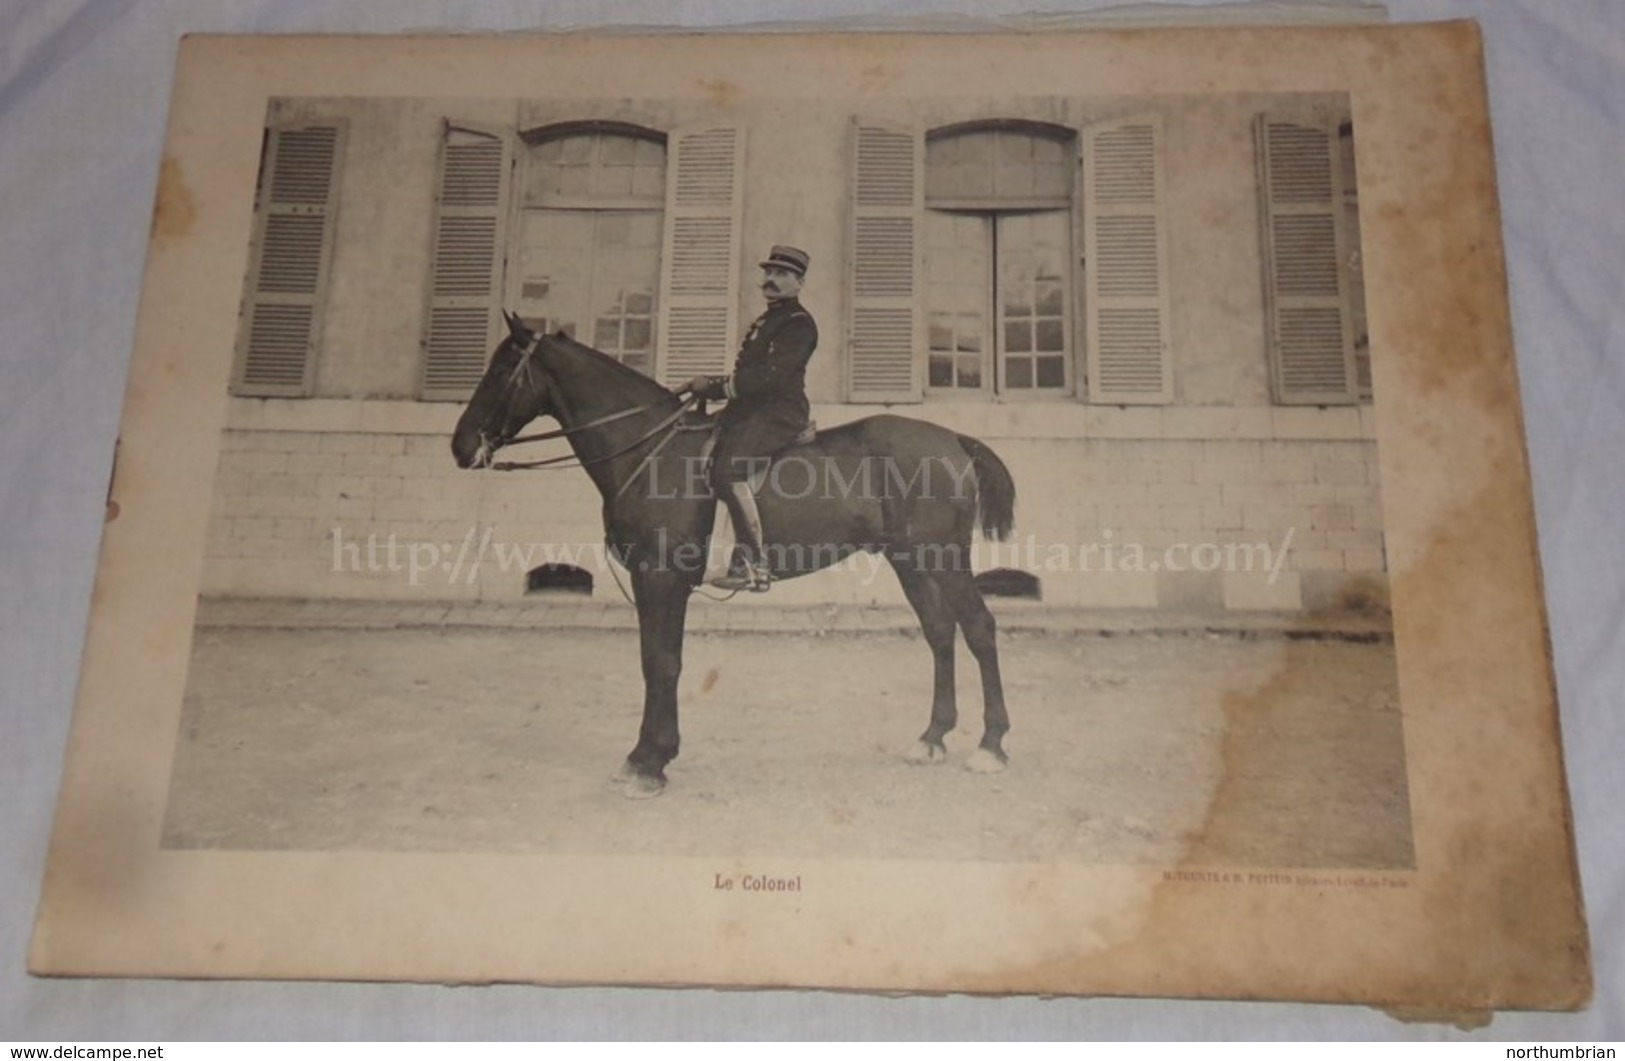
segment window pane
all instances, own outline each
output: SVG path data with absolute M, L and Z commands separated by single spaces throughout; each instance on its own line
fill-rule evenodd
M 1040 135 L 1019 130 L 983 130 L 938 137 L 927 141 L 925 193 L 928 204 L 955 199 L 960 206 L 972 205 L 991 210 L 1001 209 L 1001 200 L 1015 206 L 1030 204 L 1035 197 L 1070 200 L 1075 177 L 1071 138 Z
M 1036 350 L 1047 352 L 1058 352 L 1064 350 L 1064 331 L 1062 321 L 1058 319 L 1042 319 L 1036 322 Z
M 959 316 L 958 329 L 958 340 L 957 349 L 962 352 L 977 353 L 982 352 L 982 318 L 980 314 L 963 314 Z
M 592 192 L 591 171 L 587 166 L 561 166 L 557 172 L 557 190 L 559 195 L 574 197 L 586 197 Z
M 1056 283 L 1041 283 L 1038 288 L 1039 293 L 1036 302 L 1036 310 L 1039 315 L 1046 316 L 1059 316 L 1063 313 L 1064 303 L 1063 291 L 1060 285 Z
M 648 199 L 651 204 L 664 200 L 665 147 L 659 142 L 605 132 L 548 139 L 532 148 L 525 169 L 525 203 L 538 206 L 551 205 L 558 197 L 597 198 L 621 203 L 630 198 Z
M 635 156 L 636 141 L 629 137 L 619 135 L 605 134 L 601 140 L 600 159 L 605 165 L 632 165 Z
M 954 137 L 958 142 L 960 160 L 966 162 L 986 163 L 991 161 L 993 155 L 995 134 L 991 132 L 970 132 Z
M 603 214 L 599 221 L 599 246 L 614 248 L 623 247 L 627 244 L 630 231 L 630 221 L 626 216 L 615 214 Z
M 610 199 L 624 199 L 631 196 L 633 184 L 633 171 L 631 166 L 604 166 L 597 171 L 594 192 L 595 196 Z
M 1033 169 L 1033 193 L 1037 196 L 1047 198 L 1061 198 L 1070 196 L 1070 167 L 1063 164 L 1038 164 Z
M 1030 389 L 1033 385 L 1032 359 L 1024 357 L 1006 358 L 1005 367 L 1005 383 L 1009 389 Z
M 636 145 L 634 160 L 640 166 L 651 166 L 663 169 L 665 160 L 666 149 L 664 144 L 654 140 L 640 138 L 635 141 Z
M 992 307 L 992 216 L 942 211 L 927 211 L 923 233 L 926 256 L 925 302 L 928 345 L 933 354 L 953 354 L 928 361 L 927 384 L 933 388 L 975 389 L 981 386 L 989 317 Z
M 627 242 L 628 247 L 642 250 L 657 249 L 660 245 L 660 231 L 661 213 L 651 211 L 626 214 L 628 227 Z
M 1058 139 L 1042 136 L 1034 136 L 1032 140 L 1032 157 L 1036 162 L 1046 164 L 1063 164 L 1066 160 L 1066 151 L 1067 145 Z
M 665 184 L 664 168 L 640 167 L 633 170 L 632 194 L 635 198 L 663 199 Z
M 655 342 L 656 292 L 659 280 L 659 246 L 635 247 L 628 244 L 638 232 L 659 231 L 661 215 L 658 211 L 555 209 L 526 209 L 521 216 L 517 267 L 522 278 L 519 312 L 527 316 L 547 316 L 573 336 L 577 325 L 586 330 L 582 340 L 640 370 L 650 369 Z
M 1037 386 L 1043 388 L 1059 388 L 1064 387 L 1064 360 L 1060 357 L 1046 357 L 1037 358 Z
M 559 158 L 565 163 L 579 165 L 589 165 L 594 153 L 595 139 L 591 134 L 587 135 L 564 137 L 559 140 L 560 150 Z
M 1004 312 L 1007 317 L 1030 317 L 1033 312 L 1033 306 L 1027 284 L 1015 283 L 1006 288 Z
M 995 169 L 994 188 L 997 197 L 1019 199 L 1030 198 L 1034 193 L 1034 180 L 1033 169 L 1030 164 L 1018 163 L 1002 163 Z
M 1030 322 L 1022 321 L 1007 321 L 1005 325 L 1005 351 L 1012 353 L 1025 353 L 1032 351 L 1032 328 Z

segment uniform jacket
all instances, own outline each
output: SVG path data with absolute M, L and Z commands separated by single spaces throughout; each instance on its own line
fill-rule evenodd
M 746 420 L 765 421 L 798 432 L 808 421 L 810 409 L 805 390 L 805 369 L 817 345 L 818 331 L 812 316 L 794 298 L 772 301 L 766 311 L 753 322 L 743 342 L 730 376 L 714 380 L 701 397 L 730 399 L 720 418 L 725 428 Z

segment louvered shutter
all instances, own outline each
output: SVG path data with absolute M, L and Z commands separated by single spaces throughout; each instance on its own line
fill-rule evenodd
M 499 306 L 512 161 L 509 139 L 501 133 L 445 124 L 437 185 L 429 300 L 423 344 L 421 395 L 425 400 L 464 400 L 478 383 L 498 338 Z
M 920 230 L 923 207 L 923 148 L 915 132 L 859 121 L 853 127 L 851 259 L 848 266 L 851 316 L 848 338 L 848 398 L 854 402 L 917 402 L 922 396 L 923 329 L 919 325 Z
M 1163 404 L 1172 400 L 1172 377 L 1169 348 L 1170 320 L 1160 120 L 1150 117 L 1102 124 L 1089 128 L 1083 137 L 1085 296 L 1088 400 L 1102 404 Z
M 1339 221 L 1343 192 L 1334 122 L 1325 117 L 1262 115 L 1257 121 L 1265 295 L 1272 380 L 1277 401 L 1284 404 L 1346 404 L 1358 401 L 1353 338 L 1346 303 L 1346 286 L 1342 270 L 1343 238 Z
M 337 191 L 337 170 L 343 139 L 342 126 L 331 124 L 268 130 L 254 252 L 234 377 L 234 392 L 245 395 L 298 397 L 310 394 L 333 237 Z
M 696 375 L 725 373 L 737 345 L 738 323 L 744 133 L 739 127 L 710 126 L 676 131 L 669 137 L 667 192 L 659 315 L 660 378 L 675 387 Z

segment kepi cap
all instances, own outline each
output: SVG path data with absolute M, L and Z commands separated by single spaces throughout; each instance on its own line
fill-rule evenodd
M 773 245 L 767 258 L 758 264 L 763 268 L 775 267 L 786 269 L 804 278 L 810 262 L 810 256 L 804 251 L 798 248 L 784 245 Z

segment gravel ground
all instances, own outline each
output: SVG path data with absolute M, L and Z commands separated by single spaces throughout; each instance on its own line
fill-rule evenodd
M 959 648 L 961 728 L 949 737 L 949 766 L 909 766 L 902 757 L 927 722 L 931 688 L 930 654 L 919 637 L 883 632 L 830 635 L 690 632 L 682 686 L 683 755 L 667 770 L 672 784 L 658 800 L 629 802 L 608 779 L 635 741 L 642 704 L 635 635 L 615 630 L 200 628 L 194 646 L 165 830 L 166 846 L 200 848 L 793 856 L 1372 868 L 1409 868 L 1412 846 L 1393 650 L 1391 643 L 1189 634 L 1002 633 L 1001 650 L 1010 714 L 1009 769 L 987 777 L 957 769 L 980 735 L 979 683 L 969 653 Z

